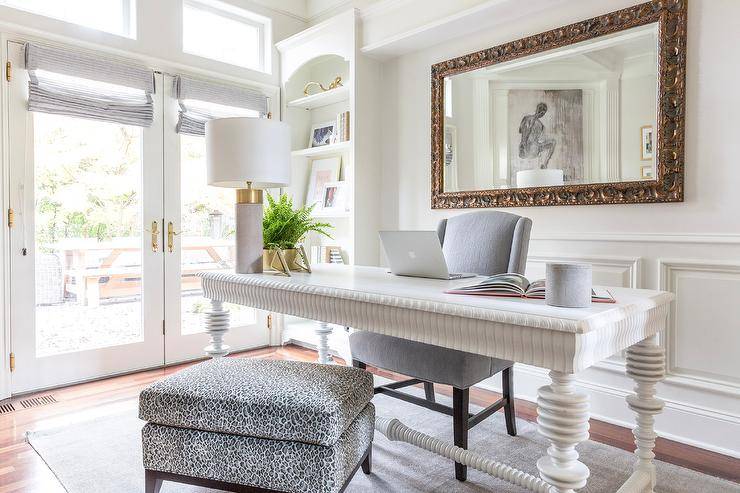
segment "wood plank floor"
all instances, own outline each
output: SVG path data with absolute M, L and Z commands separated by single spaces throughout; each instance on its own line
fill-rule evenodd
M 155 381 L 180 369 L 185 365 L 153 370 L 52 390 L 37 395 L 53 395 L 57 402 L 38 407 L 23 409 L 17 403 L 22 399 L 12 399 L 17 411 L 0 415 L 0 493 L 18 492 L 29 493 L 64 493 L 63 489 L 39 457 L 24 440 L 25 431 L 60 426 L 110 413 L 115 408 L 129 408 L 143 388 Z M 660 438 L 656 448 L 656 455 L 662 460 L 740 483 L 740 460 Z M 591 419 L 591 439 L 630 451 L 634 449 L 630 430 Z M 247 357 L 312 361 L 316 359 L 316 352 L 294 346 L 267 348 L 239 354 L 233 357 Z M 500 397 L 494 393 L 474 388 L 471 392 L 471 402 L 484 407 Z M 522 419 L 533 421 L 537 415 L 534 404 L 524 401 L 517 401 L 517 415 Z M 390 379 L 401 379 L 399 375 L 370 368 L 374 372 Z M 451 396 L 451 388 L 437 385 L 437 392 Z M 35 397 L 31 395 L 22 398 Z

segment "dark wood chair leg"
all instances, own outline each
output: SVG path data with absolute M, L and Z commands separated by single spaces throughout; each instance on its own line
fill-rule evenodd
M 372 445 L 371 445 L 368 450 L 366 457 L 362 463 L 361 466 L 362 470 L 364 474 L 371 474 L 372 470 Z
M 504 399 L 506 399 L 504 410 L 507 432 L 511 436 L 516 436 L 517 434 L 515 416 L 515 402 L 513 392 L 513 367 L 505 369 L 502 373 L 502 391 Z
M 431 402 L 437 402 L 435 401 L 435 397 L 434 384 L 431 382 L 424 382 L 424 386 L 425 394 L 426 399 Z
M 469 408 L 469 389 L 460 389 L 453 386 L 453 416 L 454 438 L 454 444 L 466 450 L 468 446 L 468 430 Z M 455 465 L 455 476 L 458 481 L 465 481 L 467 478 L 467 466 L 456 462 Z
M 357 368 L 365 370 L 366 368 L 366 364 L 360 361 L 352 359 L 352 366 Z
M 157 472 L 149 470 L 145 470 L 145 493 L 159 493 L 162 485 L 163 481 L 157 477 Z

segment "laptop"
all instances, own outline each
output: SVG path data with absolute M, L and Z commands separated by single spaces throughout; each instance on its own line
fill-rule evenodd
M 435 231 L 381 231 L 379 235 L 387 258 L 391 273 L 396 275 L 450 280 L 467 278 L 476 276 L 476 274 L 466 273 L 449 273 L 438 235 Z

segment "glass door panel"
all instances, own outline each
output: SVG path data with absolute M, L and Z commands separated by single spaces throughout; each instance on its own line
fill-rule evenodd
M 164 351 L 162 331 L 164 286 L 161 244 L 162 192 L 162 134 L 161 117 L 149 129 L 26 110 L 28 76 L 24 70 L 16 70 L 8 92 L 10 170 L 9 174 L 10 206 L 15 210 L 15 225 L 10 231 L 10 320 L 12 348 L 17 366 L 12 376 L 12 393 L 17 393 L 87 380 L 162 364 Z M 22 67 L 22 44 L 8 42 L 8 57 L 16 67 Z M 147 231 L 155 220 L 159 231 L 154 237 Z M 158 96 L 154 105 L 162 104 Z
M 180 134 L 175 133 L 179 105 L 173 97 L 165 97 L 169 102 L 165 112 L 165 215 L 167 223 L 172 221 L 174 231 L 178 233 L 173 239 L 173 250 L 165 252 L 166 297 L 165 308 L 165 360 L 167 364 L 204 357 L 203 348 L 210 342 L 203 323 L 203 314 L 210 309 L 210 300 L 203 298 L 200 281 L 196 274 L 202 271 L 233 271 L 235 256 L 235 193 L 233 189 L 207 186 L 205 137 Z M 231 316 L 231 329 L 224 341 L 235 351 L 269 345 L 269 337 L 265 312 L 239 305 L 226 304 Z M 217 113 L 229 114 L 228 107 L 219 107 Z M 233 114 L 243 114 L 245 110 L 234 109 Z M 171 84 L 165 83 L 165 91 L 171 90 Z

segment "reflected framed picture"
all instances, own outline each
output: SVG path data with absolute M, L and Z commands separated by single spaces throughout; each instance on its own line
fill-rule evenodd
M 653 159 L 654 149 L 653 132 L 653 128 L 651 125 L 641 126 L 641 160 L 645 161 Z
M 647 165 L 645 166 L 641 166 L 640 168 L 641 178 L 644 179 L 650 179 L 654 178 L 654 174 L 653 165 Z
M 316 204 L 316 209 L 320 210 L 324 200 L 325 184 L 332 182 L 337 182 L 339 179 L 341 163 L 341 156 L 317 159 L 311 161 L 311 170 L 309 179 L 305 204 L 308 206 Z
M 336 122 L 334 121 L 324 123 L 314 124 L 311 126 L 310 137 L 310 147 L 318 147 L 328 145 L 335 142 L 335 138 L 336 130 L 335 132 Z

